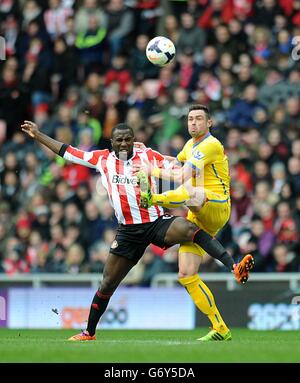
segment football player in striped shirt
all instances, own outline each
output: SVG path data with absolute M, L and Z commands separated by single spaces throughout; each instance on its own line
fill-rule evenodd
M 148 245 L 152 243 L 160 247 L 169 247 L 175 244 L 192 241 L 200 246 L 209 254 L 230 268 L 233 263 L 233 259 L 219 242 L 204 231 L 199 229 L 195 224 L 182 217 L 166 215 L 160 206 L 153 206 L 147 209 L 140 207 L 140 189 L 137 183 L 137 177 L 133 175 L 133 169 L 147 161 L 163 169 L 167 164 L 162 155 L 150 148 L 140 149 L 134 148 L 134 132 L 127 124 L 118 124 L 113 128 L 111 141 L 112 151 L 107 149 L 88 152 L 82 151 L 64 143 L 59 142 L 39 131 L 38 126 L 30 121 L 24 121 L 20 128 L 32 138 L 43 144 L 55 153 L 70 161 L 96 169 L 100 172 L 103 185 L 105 187 L 119 223 L 115 239 L 112 244 L 110 251 L 103 273 L 103 280 L 92 301 L 86 330 L 70 339 L 79 341 L 96 339 L 96 327 L 109 302 L 110 298 L 121 282 L 134 265 L 139 261 Z M 203 291 L 204 300 L 203 311 L 215 327 L 220 326 L 226 327 L 227 331 L 226 336 L 216 335 L 223 340 L 231 340 L 231 334 L 224 322 L 217 308 L 213 296 L 201 280 L 198 287 L 193 286 Z

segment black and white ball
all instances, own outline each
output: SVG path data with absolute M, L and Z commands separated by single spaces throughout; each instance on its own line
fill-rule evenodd
M 172 41 L 164 36 L 158 36 L 150 40 L 146 48 L 146 55 L 149 61 L 153 64 L 161 67 L 167 65 L 174 59 L 176 51 L 175 47 Z

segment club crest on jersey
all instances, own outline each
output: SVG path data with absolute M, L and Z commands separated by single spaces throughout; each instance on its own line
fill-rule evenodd
M 112 250 L 113 249 L 116 249 L 118 246 L 118 244 L 117 240 L 114 240 L 111 245 Z
M 137 178 L 135 177 L 129 178 L 128 176 L 124 175 L 118 175 L 114 174 L 112 178 L 112 182 L 113 184 L 126 185 L 130 185 L 137 186 Z
M 202 159 L 204 156 L 204 154 L 203 153 L 199 151 L 195 151 L 193 154 L 193 157 L 198 160 Z

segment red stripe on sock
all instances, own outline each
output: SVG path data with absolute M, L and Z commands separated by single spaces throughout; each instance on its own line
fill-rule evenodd
M 102 293 L 98 290 L 96 293 L 99 298 L 104 299 L 108 299 L 112 296 L 112 292 L 111 294 L 104 294 Z
M 93 303 L 92 306 L 93 308 L 99 311 L 100 309 L 98 304 Z

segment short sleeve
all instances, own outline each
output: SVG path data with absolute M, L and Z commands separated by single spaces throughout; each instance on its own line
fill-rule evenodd
M 186 144 L 181 151 L 177 156 L 177 160 L 181 162 L 185 162 L 187 160 L 186 151 Z

